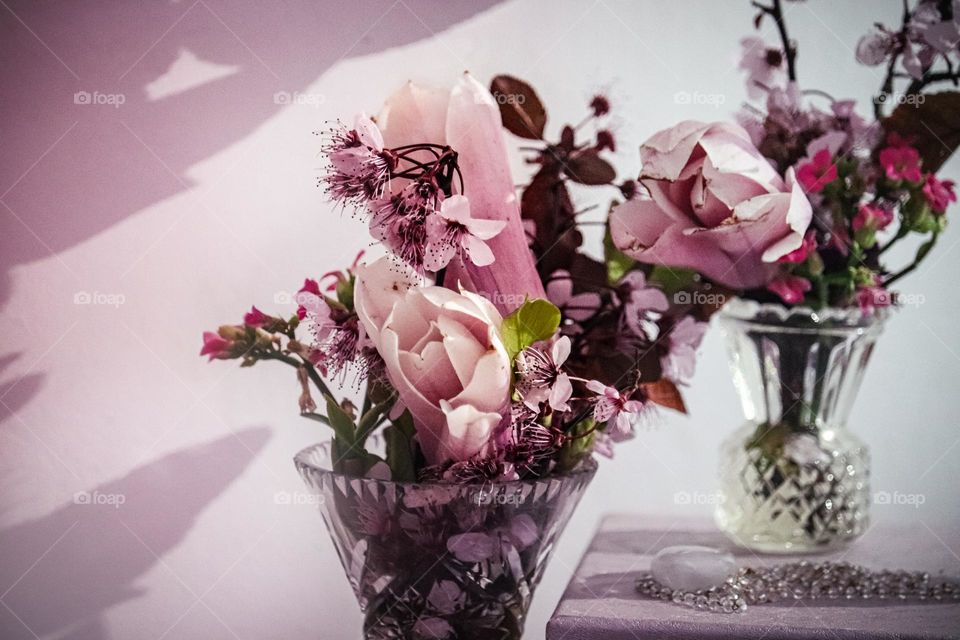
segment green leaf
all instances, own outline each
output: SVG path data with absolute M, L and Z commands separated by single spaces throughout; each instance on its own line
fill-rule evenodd
M 402 482 L 411 482 L 416 480 L 416 473 L 410 439 L 399 429 L 392 425 L 385 429 L 383 433 L 386 441 L 387 451 L 387 463 L 391 470 L 391 477 L 393 481 Z
M 383 430 L 386 443 L 386 451 L 387 463 L 391 470 L 392 480 L 401 482 L 405 481 L 411 482 L 416 480 L 416 476 L 413 445 L 412 439 L 415 432 L 412 417 L 409 411 L 405 411 L 392 425 Z
M 937 235 L 935 232 L 932 237 L 926 242 L 921 245 L 918 250 L 916 254 L 914 262 L 919 263 L 925 258 L 935 245 L 937 240 Z
M 392 407 L 395 399 L 391 398 L 386 401 L 375 405 L 368 410 L 360 419 L 357 429 L 356 442 L 362 447 L 368 437 L 377 427 L 380 423 L 382 418 Z
M 546 340 L 553 337 L 560 325 L 561 317 L 560 310 L 546 299 L 527 300 L 526 302 L 504 319 L 501 329 L 501 334 L 511 361 L 524 349 L 539 341 Z
M 589 456 L 592 451 L 595 437 L 594 428 L 596 424 L 593 418 L 585 418 L 570 429 L 568 436 L 560 452 L 557 470 L 563 472 L 574 469 L 585 457 Z
M 365 477 L 372 467 L 379 462 L 385 462 L 380 457 L 362 450 L 359 455 L 345 456 L 339 459 L 339 464 L 334 469 L 339 473 L 355 477 Z
M 648 283 L 654 283 L 659 284 L 661 289 L 669 296 L 681 291 L 692 291 L 697 287 L 696 272 L 691 269 L 673 267 L 655 266 L 648 277 Z
M 353 311 L 354 305 L 354 295 L 355 277 L 353 275 L 348 279 L 339 281 L 336 288 L 337 298 L 338 302 L 350 311 Z
M 344 448 L 348 451 L 354 445 L 356 434 L 356 428 L 354 422 L 350 417 L 340 406 L 332 396 L 325 396 L 327 407 L 327 418 L 335 433 L 335 437 Z
M 615 284 L 636 264 L 635 260 L 625 254 L 618 249 L 613 242 L 611 233 L 608 225 L 607 225 L 604 238 L 604 260 L 607 270 L 607 276 L 610 284 Z
M 330 422 L 325 415 L 312 412 L 300 413 L 301 417 L 320 422 L 330 427 Z

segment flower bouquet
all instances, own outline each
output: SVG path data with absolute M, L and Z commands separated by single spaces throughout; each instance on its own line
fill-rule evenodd
M 960 35 L 960 3 L 923 1 L 905 8 L 899 28 L 877 25 L 857 45 L 857 59 L 865 65 L 885 65 L 886 75 L 873 101 L 874 117 L 869 120 L 856 113 L 853 99 L 836 99 L 817 89 L 802 90 L 797 81 L 797 44 L 789 38 L 780 0 L 769 4 L 757 2 L 756 26 L 772 20 L 782 39 L 778 47 L 755 37 L 744 39 L 741 67 L 748 72 L 748 95 L 766 103 L 746 106 L 738 115 L 739 124 L 684 122 L 653 136 L 641 147 L 640 196 L 618 206 L 611 215 L 612 243 L 630 258 L 671 268 L 683 288 L 711 282 L 731 300 L 718 315 L 729 342 L 732 371 L 748 422 L 724 444 L 721 474 L 725 497 L 716 510 L 720 526 L 738 542 L 765 551 L 821 550 L 856 537 L 867 527 L 869 461 L 866 447 L 844 425 L 868 360 L 889 308 L 903 301 L 889 287 L 914 270 L 930 252 L 946 225 L 945 211 L 956 198 L 954 183 L 935 174 L 960 142 L 960 92 L 927 93 L 932 87 L 960 82 L 957 70 Z M 913 259 L 899 268 L 889 265 L 890 248 L 912 240 L 918 245 Z
M 554 543 L 597 468 L 591 453 L 610 455 L 613 444 L 631 437 L 635 423 L 653 419 L 659 406 L 684 412 L 680 388 L 692 376 L 696 351 L 715 305 L 670 301 L 676 272 L 643 264 L 618 251 L 609 228 L 602 261 L 582 251 L 583 209 L 574 204 L 597 191 L 606 202 L 636 197 L 636 182 L 620 181 L 604 156 L 617 142 L 605 124 L 612 106 L 604 95 L 593 97 L 580 124 L 561 127 L 557 142 L 545 140 L 547 112 L 532 87 L 514 77 L 497 76 L 488 89 L 466 74 L 452 89 L 438 90 L 407 84 L 390 98 L 376 119 L 361 115 L 349 126 L 338 123 L 319 133 L 328 167 L 319 179 L 330 199 L 367 225 L 381 258 L 359 258 L 351 266 L 305 282 L 288 314 L 268 314 L 254 306 L 241 322 L 205 334 L 202 355 L 252 366 L 267 360 L 292 366 L 298 383 L 300 415 L 331 427 L 332 442 L 302 451 L 295 461 L 306 483 L 319 493 L 325 518 L 365 617 L 367 638 L 513 638 L 521 635 L 526 610 Z M 508 133 L 522 142 L 532 172 L 519 197 L 508 164 Z

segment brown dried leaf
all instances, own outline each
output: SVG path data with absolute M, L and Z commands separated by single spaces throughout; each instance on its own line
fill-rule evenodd
M 499 75 L 492 80 L 490 90 L 499 106 L 503 125 L 508 131 L 522 138 L 538 140 L 542 139 L 546 120 L 546 111 L 535 91 L 530 85 L 523 81 L 508 75 Z
M 639 385 L 641 389 L 653 403 L 687 414 L 685 405 L 679 390 L 674 383 L 667 379 L 662 378 L 657 381 L 649 383 L 642 383 Z
M 934 94 L 923 94 L 923 101 L 917 104 L 901 103 L 883 123 L 884 129 L 888 132 L 896 132 L 904 137 L 912 138 L 923 159 L 923 168 L 927 171 L 937 171 L 960 145 L 960 92 L 952 91 Z
M 571 157 L 564 166 L 564 172 L 571 179 L 576 182 L 587 185 L 600 185 L 612 183 L 616 178 L 616 171 L 610 164 L 601 158 L 593 150 L 588 150 Z

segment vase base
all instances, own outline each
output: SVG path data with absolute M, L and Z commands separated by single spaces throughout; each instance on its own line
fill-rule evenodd
M 802 530 L 798 530 L 794 527 L 792 531 L 779 531 L 768 529 L 745 529 L 742 522 L 731 522 L 721 510 L 715 513 L 715 521 L 718 527 L 730 541 L 739 547 L 760 553 L 772 555 L 808 555 L 825 554 L 844 549 L 857 540 L 867 528 L 867 522 L 861 522 L 860 526 L 846 531 L 844 535 L 821 536 L 817 538 L 806 536 Z
M 786 541 L 766 538 L 761 536 L 738 537 L 736 533 L 724 531 L 726 537 L 738 546 L 752 551 L 769 555 L 808 555 L 825 554 L 844 549 L 854 540 L 837 540 L 820 544 L 799 540 Z

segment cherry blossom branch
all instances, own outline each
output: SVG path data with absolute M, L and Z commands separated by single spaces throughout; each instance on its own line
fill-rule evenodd
M 951 81 L 956 87 L 960 82 L 960 71 L 955 71 L 949 60 L 945 61 L 949 67 L 947 71 L 932 73 L 927 73 L 920 79 L 915 79 L 908 87 L 905 95 L 913 95 L 918 94 L 928 85 L 940 82 Z
M 266 360 L 274 360 L 282 362 L 291 366 L 297 369 L 303 369 L 309 378 L 317 388 L 322 395 L 332 395 L 329 389 L 313 365 L 313 364 L 301 356 L 298 359 L 280 352 L 276 351 L 263 353 L 259 359 Z
M 903 50 L 902 44 L 891 53 L 887 66 L 887 71 L 879 93 L 873 99 L 875 117 L 880 120 L 884 117 L 883 106 L 893 94 L 894 86 L 894 80 L 898 75 L 895 71 L 896 64 Z M 910 13 L 908 0 L 903 0 L 902 24 L 900 31 L 901 35 L 905 33 L 910 17 Z
M 796 57 L 797 51 L 796 47 L 792 44 L 788 34 L 785 21 L 782 10 L 782 0 L 772 0 L 772 5 L 765 5 L 756 1 L 750 3 L 764 14 L 769 15 L 775 22 L 782 42 L 787 65 L 788 77 L 790 81 L 796 81 Z

